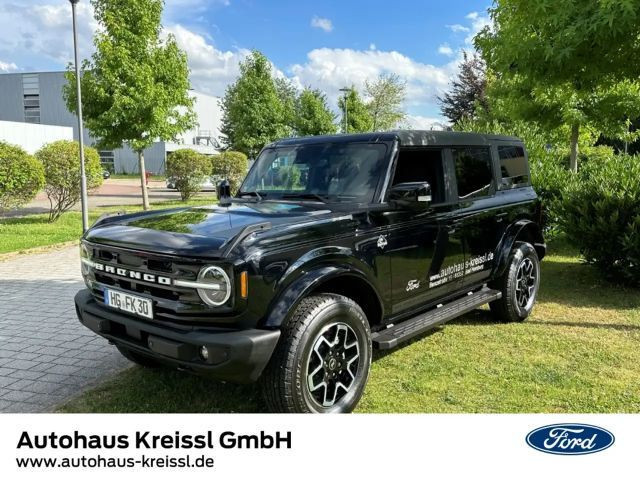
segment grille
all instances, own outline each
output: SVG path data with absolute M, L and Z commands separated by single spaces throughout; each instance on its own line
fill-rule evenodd
M 103 270 L 99 271 L 92 269 L 89 277 L 97 283 L 91 292 L 98 303 L 104 304 L 104 296 L 101 286 L 111 287 L 143 296 L 153 299 L 155 320 L 164 320 L 173 322 L 198 320 L 200 315 L 210 312 L 210 308 L 203 303 L 194 289 L 172 285 L 165 285 L 140 279 L 134 279 Z M 184 259 L 176 260 L 172 258 L 158 255 L 112 248 L 105 248 L 101 246 L 88 245 L 91 259 L 104 265 L 139 272 L 143 275 L 148 274 L 176 279 L 195 281 L 202 264 L 195 260 Z

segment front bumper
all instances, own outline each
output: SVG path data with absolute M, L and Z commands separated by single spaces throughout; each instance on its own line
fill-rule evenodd
M 257 380 L 271 357 L 280 336 L 280 330 L 262 330 L 254 329 L 233 331 L 226 329 L 171 325 L 148 322 L 107 308 L 97 303 L 88 289 L 78 291 L 75 297 L 76 310 L 80 323 L 115 344 L 151 358 L 166 365 L 218 379 L 240 383 L 248 383 Z M 199 352 L 202 346 L 208 347 L 209 355 L 206 361 L 200 357 Z

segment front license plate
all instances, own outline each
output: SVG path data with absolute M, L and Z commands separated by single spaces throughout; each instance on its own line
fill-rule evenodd
M 152 301 L 146 298 L 115 290 L 104 288 L 104 300 L 106 305 L 112 308 L 127 312 L 144 318 L 153 319 L 153 314 Z

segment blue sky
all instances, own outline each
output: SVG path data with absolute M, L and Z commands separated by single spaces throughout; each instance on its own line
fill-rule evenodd
M 238 62 L 252 49 L 260 49 L 272 61 L 278 75 L 288 76 L 299 88 L 307 85 L 325 90 L 333 106 L 339 88 L 351 83 L 361 87 L 365 81 L 385 72 L 395 72 L 407 81 L 408 92 L 406 108 L 410 115 L 410 124 L 416 127 L 428 127 L 430 123 L 441 120 L 436 98 L 447 87 L 450 77 L 456 72 L 462 49 L 471 49 L 472 35 L 489 22 L 486 14 L 489 0 L 409 1 L 317 1 L 313 2 L 272 0 L 167 0 L 163 21 L 165 32 L 174 34 L 189 58 L 192 84 L 196 89 L 221 96 L 226 86 L 236 78 Z M 62 69 L 71 58 L 70 6 L 67 0 L 0 0 L 0 71 L 30 71 Z M 81 0 L 78 9 L 83 57 L 91 53 L 91 37 L 96 26 L 88 0 Z

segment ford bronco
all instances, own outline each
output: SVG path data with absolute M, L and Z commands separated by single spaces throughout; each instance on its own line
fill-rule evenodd
M 541 205 L 531 185 L 527 154 L 523 143 L 515 137 L 449 132 L 399 131 L 393 132 L 286 139 L 264 147 L 233 198 L 226 181 L 219 184 L 219 204 L 111 216 L 98 220 L 80 240 L 81 269 L 87 287 L 74 297 L 78 316 L 83 325 L 109 340 L 129 360 L 150 368 L 164 365 L 226 381 L 245 382 L 260 380 L 267 408 L 280 412 L 350 412 L 361 398 L 369 374 L 373 349 L 391 349 L 486 303 L 500 321 L 523 321 L 533 309 L 540 280 L 540 262 L 546 250 L 539 223 Z

